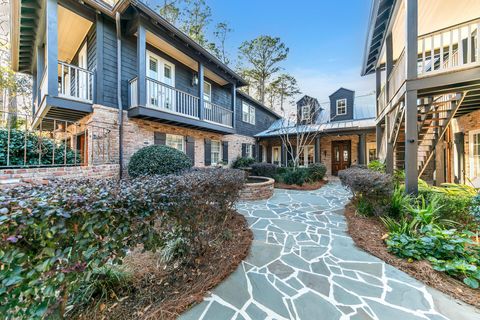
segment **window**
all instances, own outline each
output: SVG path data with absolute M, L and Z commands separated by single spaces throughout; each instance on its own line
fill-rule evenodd
M 312 145 L 307 145 L 309 146 L 304 146 L 302 152 L 299 153 L 299 165 L 302 166 L 307 166 L 310 164 L 314 163 L 314 146 Z
M 370 162 L 378 159 L 377 156 L 376 147 L 376 143 L 374 142 L 371 142 L 367 143 L 367 157 L 368 155 L 367 163 L 371 163 Z
M 301 119 L 302 121 L 306 121 L 310 120 L 311 116 L 311 110 L 309 105 L 305 106 L 302 106 L 301 109 Z
M 245 144 L 245 156 L 248 157 L 253 158 L 253 145 L 251 144 Z
M 470 150 L 470 178 L 475 186 L 479 187 L 478 186 L 480 175 L 480 130 L 475 130 L 470 132 L 469 138 Z
M 216 165 L 220 164 L 221 160 L 221 143 L 220 141 L 212 140 L 211 143 L 211 165 Z
M 255 108 L 252 106 L 244 102 L 242 102 L 242 120 L 245 122 L 255 125 Z
M 211 84 L 205 81 L 204 82 L 204 101 L 205 101 L 211 102 L 211 97 L 212 89 Z
M 273 147 L 272 152 L 272 163 L 278 165 L 280 165 L 281 158 L 280 156 L 281 148 L 279 147 Z
M 347 100 L 345 99 L 338 99 L 340 100 L 336 100 L 336 114 L 339 115 L 343 115 L 347 114 Z
M 167 134 L 166 137 L 166 145 L 170 147 L 174 148 L 183 152 L 185 152 L 185 140 L 183 136 L 179 135 Z

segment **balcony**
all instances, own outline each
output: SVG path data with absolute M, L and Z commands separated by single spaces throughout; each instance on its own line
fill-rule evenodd
M 93 103 L 93 90 L 94 74 L 92 71 L 73 65 L 62 62 L 58 62 L 58 69 L 59 76 L 58 81 L 58 87 L 59 96 L 63 98 L 89 103 Z
M 146 106 L 139 106 L 138 91 L 138 82 L 137 77 L 129 81 L 129 116 L 134 117 L 155 118 L 161 121 L 169 122 L 173 122 L 180 125 L 185 124 L 190 126 L 204 128 L 228 133 L 233 132 L 233 111 L 227 108 L 208 101 L 204 101 L 203 105 L 200 109 L 200 99 L 196 96 L 151 78 L 146 77 Z

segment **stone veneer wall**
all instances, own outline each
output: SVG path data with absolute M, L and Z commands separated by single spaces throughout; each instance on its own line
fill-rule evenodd
M 123 118 L 124 122 L 123 136 L 124 138 L 124 165 L 127 165 L 130 158 L 140 148 L 154 144 L 154 133 L 157 132 L 195 137 L 195 167 L 204 167 L 204 142 L 206 138 L 214 140 L 228 141 L 228 158 L 230 163 L 241 155 L 241 147 L 242 143 L 255 143 L 255 138 L 236 134 L 226 135 L 211 132 L 192 129 L 140 119 L 129 118 L 125 110 Z M 117 127 L 118 111 L 115 109 L 98 105 L 93 105 L 94 112 L 90 115 L 81 120 L 91 125 L 110 127 Z M 115 137 L 116 145 L 118 145 L 118 131 L 112 132 Z M 118 158 L 118 147 L 112 150 Z M 89 139 L 93 138 L 89 135 Z
M 104 165 L 81 166 L 63 167 L 24 168 L 20 169 L 0 169 L 0 187 L 5 186 L 27 183 L 38 184 L 44 184 L 53 179 L 77 179 L 90 178 L 94 179 L 105 178 L 117 178 L 119 171 L 119 164 L 106 164 Z

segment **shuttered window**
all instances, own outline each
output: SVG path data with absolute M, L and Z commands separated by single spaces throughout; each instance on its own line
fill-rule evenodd
M 185 152 L 185 139 L 183 136 L 179 135 L 167 134 L 166 137 L 166 145 L 170 147 L 174 148 L 183 152 Z
M 242 120 L 245 122 L 255 125 L 256 120 L 255 117 L 255 107 L 252 106 L 247 103 L 243 102 L 242 103 Z
M 211 164 L 214 165 L 220 164 L 221 160 L 222 160 L 221 155 L 222 157 L 221 150 L 221 142 L 216 140 L 212 140 L 211 143 Z

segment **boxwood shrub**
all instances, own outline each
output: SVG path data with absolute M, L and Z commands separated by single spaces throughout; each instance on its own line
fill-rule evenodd
M 174 148 L 163 145 L 153 145 L 141 149 L 134 153 L 129 162 L 128 167 L 128 172 L 131 177 L 135 177 L 147 175 L 164 175 L 178 173 L 192 167 L 192 163 L 189 157 L 184 153 Z
M 120 264 L 127 251 L 142 243 L 145 250 L 155 250 L 165 245 L 165 236 L 173 228 L 181 228 L 190 245 L 190 262 L 204 251 L 213 235 L 218 234 L 223 222 L 232 209 L 243 183 L 243 172 L 236 170 L 217 169 L 213 170 L 193 170 L 182 175 L 148 176 L 124 181 L 108 180 L 97 180 L 53 182 L 48 186 L 19 187 L 6 190 L 0 196 L 0 264 L 2 268 L 0 275 L 0 314 L 6 318 L 42 319 L 52 314 L 64 314 L 67 301 L 75 301 L 70 295 L 78 289 L 79 285 L 88 281 L 94 271 L 108 264 Z
M 255 159 L 250 157 L 237 157 L 232 163 L 232 168 L 237 169 L 243 168 L 247 168 L 254 164 L 255 163 Z
M 261 176 L 273 178 L 277 173 L 278 166 L 274 164 L 261 162 L 263 163 L 256 163 L 252 165 L 251 166 L 251 174 L 255 176 Z
M 309 165 L 308 169 L 307 178 L 308 181 L 313 182 L 319 181 L 323 180 L 327 170 L 326 166 L 322 163 L 314 163 Z

